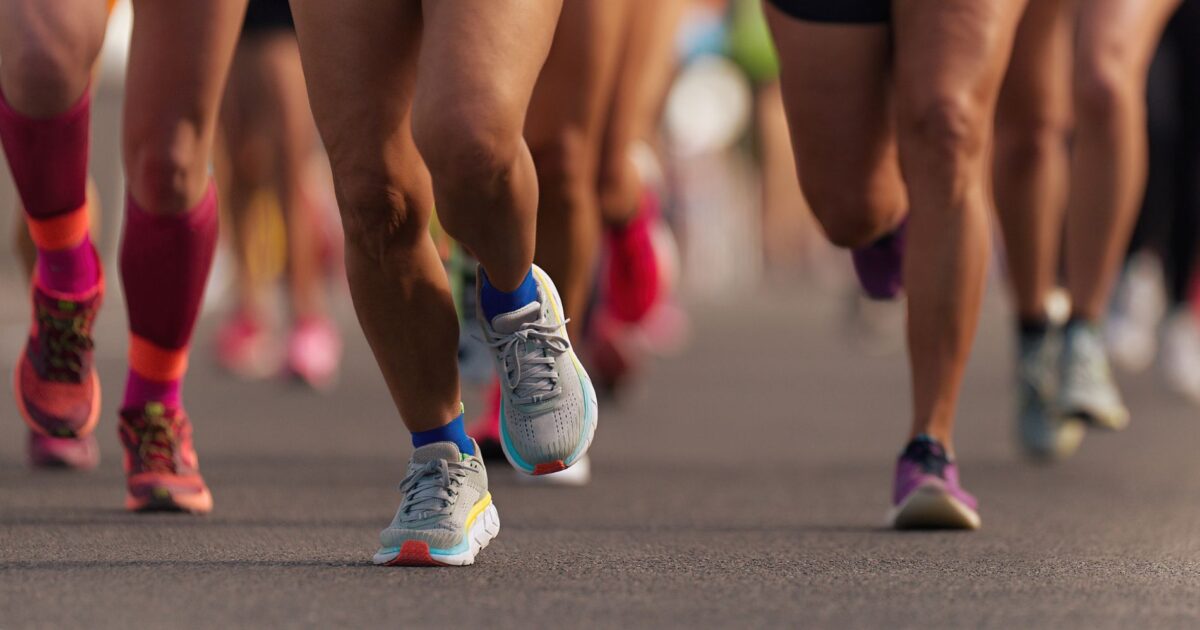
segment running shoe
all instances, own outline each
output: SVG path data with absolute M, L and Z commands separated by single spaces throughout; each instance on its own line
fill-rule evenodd
M 127 408 L 120 412 L 119 435 L 125 451 L 124 465 L 127 477 L 126 509 L 139 512 L 156 511 L 171 511 L 203 514 L 211 511 L 213 502 L 211 494 L 198 470 L 198 460 L 192 441 L 192 425 L 183 409 L 165 407 L 162 403 L 152 402 L 140 408 Z
M 501 314 L 487 321 L 480 306 L 476 308 L 485 341 L 492 350 L 501 383 L 500 427 L 502 448 L 510 463 L 522 473 L 537 475 L 553 473 L 569 467 L 585 454 L 592 441 L 598 420 L 597 396 L 591 381 L 575 353 L 567 335 L 561 299 L 550 277 L 536 265 L 531 269 L 537 285 L 538 299 L 513 312 Z
M 399 566 L 463 566 L 473 564 L 477 555 L 499 532 L 499 517 L 488 489 L 488 479 L 483 460 L 476 455 L 463 455 L 454 442 L 437 442 L 416 449 L 409 464 L 407 474 L 399 487 L 403 497 L 393 521 L 380 535 L 381 548 L 372 557 L 376 565 Z
M 1123 403 L 1106 355 L 1099 327 L 1088 322 L 1074 321 L 1067 324 L 1064 334 L 1064 345 L 1060 368 L 1061 372 L 1057 405 L 1059 413 L 1068 418 L 1075 418 L 1095 427 L 1111 430 L 1123 430 L 1129 423 L 1130 413 Z
M 1124 269 L 1116 288 L 1104 331 L 1107 350 L 1114 365 L 1129 372 L 1142 372 L 1153 364 L 1158 348 L 1156 332 L 1166 311 L 1166 299 L 1162 266 L 1157 256 L 1149 253 L 1138 253 L 1131 257 Z
M 336 384 L 342 352 L 342 343 L 339 332 L 335 325 L 327 318 L 313 317 L 298 321 L 291 331 L 288 341 L 286 360 L 286 369 L 289 374 L 316 391 L 328 391 Z
M 28 453 L 30 465 L 35 468 L 61 468 L 81 470 L 89 470 L 97 467 L 100 459 L 99 447 L 94 433 L 82 437 L 72 438 L 63 438 L 46 436 L 34 431 L 29 431 Z
M 893 506 L 888 515 L 888 526 L 899 529 L 979 529 L 981 522 L 977 510 L 977 500 L 960 486 L 956 465 L 949 458 L 943 445 L 930 435 L 919 435 L 908 444 L 898 460 L 894 485 Z
M 641 321 L 659 300 L 662 293 L 659 259 L 655 244 L 654 225 L 658 215 L 658 194 L 648 187 L 643 194 L 637 214 L 627 224 L 606 230 L 606 249 L 603 291 L 606 312 L 621 322 L 634 323 Z
M 854 268 L 864 292 L 873 300 L 891 300 L 897 298 L 903 290 L 903 261 L 906 239 L 907 217 L 896 230 L 867 246 L 851 251 Z
M 1077 419 L 1062 417 L 1054 411 L 1054 399 L 1057 357 L 1055 335 L 1050 331 L 1038 332 L 1021 332 L 1019 339 L 1018 358 L 1016 367 L 1018 408 L 1017 413 L 1019 441 L 1027 455 L 1035 459 L 1044 460 L 1062 459 L 1070 456 L 1077 450 L 1085 434 L 1085 425 Z
M 1185 307 L 1179 309 L 1169 317 L 1163 331 L 1162 355 L 1161 360 L 1163 373 L 1167 384 L 1172 390 L 1195 403 L 1200 405 L 1200 323 L 1190 309 Z
M 276 349 L 265 326 L 257 319 L 243 312 L 236 312 L 223 323 L 217 334 L 217 360 L 220 367 L 237 378 L 250 381 L 260 380 L 270 377 L 278 372 L 278 361 Z
M 485 461 L 505 459 L 501 444 L 500 429 L 500 417 L 501 395 L 499 380 L 493 376 L 493 382 L 487 389 L 485 410 L 467 429 L 468 434 L 474 439 L 479 447 L 479 452 Z
M 32 431 L 48 437 L 75 438 L 90 435 L 98 421 L 100 406 L 100 382 L 94 367 L 94 347 L 92 327 L 103 297 L 104 285 L 100 281 L 91 291 L 80 294 L 63 294 L 44 289 L 35 282 L 32 294 L 33 310 L 33 325 L 24 350 L 14 371 L 15 398 L 21 415 Z

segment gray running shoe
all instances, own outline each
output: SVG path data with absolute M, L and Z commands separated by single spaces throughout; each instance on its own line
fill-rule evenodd
M 484 334 L 484 340 L 492 350 L 501 384 L 500 430 L 502 448 L 509 462 L 521 473 L 536 475 L 555 473 L 571 466 L 584 456 L 593 439 L 598 417 L 597 398 L 593 384 L 575 354 L 567 335 L 561 299 L 550 277 L 536 265 L 532 271 L 538 287 L 538 300 L 512 312 L 499 315 L 487 322 L 480 306 L 476 314 Z
M 1051 332 L 1020 333 L 1017 366 L 1017 418 L 1019 441 L 1026 454 L 1032 458 L 1042 460 L 1062 459 L 1070 456 L 1077 450 L 1085 434 L 1085 425 L 1077 419 L 1063 417 L 1055 413 L 1053 407 L 1056 372 L 1055 363 L 1057 356 L 1057 336 Z
M 374 564 L 394 566 L 459 566 L 473 564 L 476 556 L 499 532 L 499 517 L 488 490 L 487 474 L 481 457 L 462 455 L 457 445 L 452 442 L 438 442 L 418 448 L 413 454 L 407 474 L 400 487 L 404 498 L 391 524 L 380 533 L 381 547 L 373 557 Z
M 1058 411 L 1063 417 L 1079 419 L 1095 427 L 1112 430 L 1123 430 L 1129 423 L 1130 413 L 1124 405 L 1114 379 L 1104 347 L 1100 330 L 1097 325 L 1081 322 L 1071 322 L 1065 328 L 1058 402 Z

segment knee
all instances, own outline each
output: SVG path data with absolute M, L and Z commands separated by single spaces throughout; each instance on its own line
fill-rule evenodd
M 133 140 L 127 138 L 129 160 L 127 166 L 130 188 L 138 202 L 150 213 L 178 213 L 187 211 L 194 200 L 200 196 L 209 182 L 207 156 L 200 133 L 195 127 L 184 125 L 167 132 L 151 134 L 144 138 Z
M 367 169 L 335 169 L 336 193 L 342 220 L 347 249 L 376 264 L 402 256 L 414 250 L 423 238 L 428 236 L 428 209 L 422 206 L 413 191 L 398 178 L 381 172 L 372 172 Z
M 983 153 L 986 140 L 986 121 L 981 107 L 968 94 L 940 95 L 916 100 L 910 107 L 901 108 L 899 123 L 902 140 L 908 143 L 910 149 L 914 149 L 934 158 L 954 161 L 978 156 Z
M 1115 115 L 1121 107 L 1133 84 L 1125 69 L 1124 56 L 1119 46 L 1114 45 L 1102 51 L 1090 52 L 1082 56 L 1077 62 L 1073 90 L 1076 109 L 1081 119 L 1104 119 Z
M 413 128 L 414 140 L 429 169 L 435 188 L 448 191 L 486 189 L 503 185 L 508 177 L 523 143 L 520 124 L 505 124 L 499 117 L 476 107 L 440 108 L 436 105 L 430 105 L 414 113 Z
M 547 139 L 530 142 L 530 150 L 536 166 L 543 194 L 562 194 L 582 186 L 589 186 L 592 157 L 589 153 L 589 147 L 585 133 L 581 129 L 567 128 Z
M 34 39 L 19 42 L 13 51 L 8 53 L 4 61 L 13 92 L 19 91 L 21 100 L 40 110 L 50 111 L 63 109 L 65 104 L 79 98 L 80 90 L 84 89 L 90 80 L 91 67 L 99 50 L 99 41 L 93 42 L 82 34 L 74 39 L 68 34 L 51 42 Z
M 1068 115 L 1045 111 L 1002 116 L 997 118 L 995 145 L 995 159 L 998 168 L 1005 169 L 1041 168 L 1047 161 L 1057 155 L 1065 154 L 1071 127 Z
M 860 248 L 876 241 L 894 224 L 892 213 L 881 207 L 880 200 L 874 199 L 865 186 L 860 183 L 843 186 L 815 183 L 804 190 L 804 195 L 828 240 L 836 246 L 844 248 Z

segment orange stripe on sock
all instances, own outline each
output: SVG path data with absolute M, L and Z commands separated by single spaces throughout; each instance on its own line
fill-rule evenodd
M 73 211 L 47 219 L 35 219 L 31 217 L 27 218 L 27 223 L 32 240 L 39 249 L 51 251 L 67 249 L 79 245 L 88 234 L 89 230 L 90 218 L 85 204 Z
M 129 367 L 140 376 L 147 379 L 162 382 L 181 379 L 187 371 L 188 359 L 188 348 L 174 350 L 163 348 L 135 335 L 131 335 L 129 350 Z

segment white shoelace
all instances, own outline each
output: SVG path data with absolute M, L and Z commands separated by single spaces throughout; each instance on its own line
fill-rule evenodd
M 400 509 L 401 513 L 413 520 L 420 520 L 436 516 L 444 516 L 450 513 L 459 488 L 467 476 L 468 467 L 460 463 L 450 463 L 445 460 L 434 459 L 410 471 L 400 485 L 400 491 L 404 496 Z
M 509 334 L 498 333 L 488 330 L 485 342 L 490 348 L 500 351 L 503 368 L 500 375 L 505 385 L 513 394 L 514 403 L 522 405 L 536 404 L 557 397 L 562 391 L 556 366 L 556 358 L 569 350 L 569 340 L 561 333 L 567 321 L 557 324 L 547 324 L 536 322 L 524 322 L 519 329 Z

